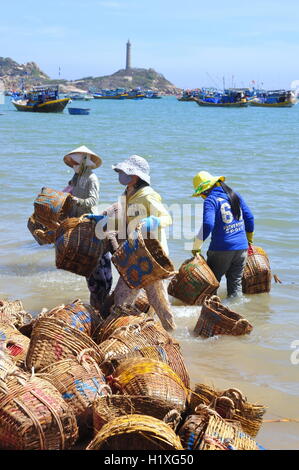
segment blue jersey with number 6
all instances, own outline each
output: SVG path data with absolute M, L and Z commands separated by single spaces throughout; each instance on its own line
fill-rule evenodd
M 237 193 L 240 201 L 241 213 L 240 220 L 235 219 L 231 211 L 230 201 L 228 196 L 222 187 L 215 187 L 204 201 L 203 216 L 203 241 L 211 234 L 211 242 L 208 250 L 218 251 L 235 250 L 247 249 L 248 247 L 246 232 L 254 232 L 254 217 L 252 213 L 242 197 Z

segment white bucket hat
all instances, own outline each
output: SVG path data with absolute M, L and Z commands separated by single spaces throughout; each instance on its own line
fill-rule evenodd
M 150 185 L 150 168 L 148 163 L 143 157 L 136 155 L 131 155 L 129 158 L 120 163 L 116 165 L 112 165 L 112 169 L 117 172 L 122 171 L 128 175 L 133 175 L 137 176 L 144 181 Z
M 64 160 L 65 164 L 71 167 L 73 166 L 71 161 L 74 161 L 80 164 L 82 160 L 83 155 L 88 155 L 88 157 L 86 161 L 86 165 L 91 167 L 92 168 L 98 168 L 102 163 L 102 159 L 96 154 L 85 146 L 83 145 L 73 150 L 64 156 L 63 160 Z

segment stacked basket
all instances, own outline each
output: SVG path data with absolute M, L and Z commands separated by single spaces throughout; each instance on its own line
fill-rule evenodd
M 237 422 L 229 422 L 221 418 L 219 414 L 207 407 L 199 407 L 195 410 L 195 414 L 188 417 L 181 428 L 179 434 L 184 449 L 189 450 L 259 450 L 256 442 L 249 436 L 245 434 L 239 426 Z
M 190 405 L 190 410 L 194 411 L 199 404 L 207 405 L 211 408 L 216 410 L 224 419 L 233 419 L 237 421 L 241 424 L 243 430 L 251 436 L 255 438 L 261 426 L 263 417 L 266 410 L 264 406 L 259 404 L 250 403 L 240 390 L 236 389 L 229 389 L 222 391 L 216 390 L 212 387 L 202 384 L 197 384 L 191 396 Z

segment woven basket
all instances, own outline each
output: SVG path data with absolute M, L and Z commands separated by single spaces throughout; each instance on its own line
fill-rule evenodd
M 237 423 L 225 421 L 219 414 L 205 406 L 199 406 L 196 410 L 196 414 L 188 417 L 183 425 L 180 429 L 179 434 L 184 450 L 259 450 L 256 442 L 249 436 L 244 433 Z
M 99 398 L 93 403 L 93 419 L 94 435 L 108 422 L 118 417 L 126 415 L 137 414 L 151 416 L 163 420 L 167 414 L 173 410 L 172 406 L 166 401 L 156 399 L 153 401 L 151 397 L 122 395 L 112 395 Z M 175 422 L 173 428 L 176 428 L 180 419 L 180 415 L 178 414 L 178 421 Z
M 120 245 L 112 256 L 112 261 L 124 280 L 130 288 L 141 288 L 157 280 L 168 278 L 175 274 L 174 266 L 163 250 L 159 241 L 155 239 L 144 239 L 142 235 L 140 227 L 136 228 L 136 238 L 127 240 Z
M 61 450 L 70 448 L 75 442 L 78 436 L 78 430 L 75 417 L 73 411 L 65 402 L 56 388 L 47 381 L 27 374 L 16 369 L 14 372 L 7 374 L 3 380 L 0 380 L 0 448 L 7 450 Z
M 245 318 L 221 304 L 220 298 L 216 296 L 212 296 L 212 297 L 205 299 L 201 310 L 200 316 L 194 329 L 194 334 L 204 337 L 209 337 L 217 335 L 236 335 L 234 336 L 249 334 L 252 330 L 252 326 Z
M 20 365 L 24 362 L 29 346 L 30 340 L 25 336 L 18 331 L 14 326 L 7 323 L 2 322 L 0 325 L 0 342 L 3 342 L 5 349 L 7 353 L 12 359 L 16 364 Z
M 129 305 L 124 305 L 112 308 L 110 314 L 101 324 L 94 335 L 94 339 L 97 344 L 99 344 L 109 338 L 114 332 L 117 329 L 124 326 L 127 326 L 133 323 L 136 324 L 141 322 L 145 320 L 147 316 L 136 308 Z
M 100 315 L 94 310 L 92 306 L 88 304 L 83 302 L 79 299 L 75 299 L 72 303 L 66 305 L 62 305 L 54 308 L 44 314 L 48 317 L 51 317 L 63 320 L 64 321 L 74 328 L 85 333 L 86 334 L 91 337 L 102 322 Z
M 105 240 L 98 239 L 95 235 L 95 231 L 96 221 L 88 219 L 83 216 L 79 218 L 69 218 L 61 222 L 60 226 L 57 230 L 55 247 L 56 255 L 56 267 L 80 275 L 87 277 L 91 275 L 104 251 L 105 247 Z
M 120 364 L 125 360 L 131 358 L 147 358 L 166 363 L 180 378 L 186 387 L 189 388 L 190 384 L 190 379 L 179 345 L 173 344 L 158 345 L 144 346 L 139 347 L 135 346 L 133 350 L 127 351 L 123 351 L 113 357 L 110 361 L 111 367 L 108 369 L 105 362 L 106 371 L 109 373 L 113 373 Z
M 135 414 L 118 417 L 104 425 L 93 440 L 88 446 L 86 450 L 175 450 L 183 450 L 180 440 L 170 426 L 163 421 L 150 416 Z
M 26 366 L 30 371 L 32 367 L 38 371 L 60 360 L 76 357 L 83 349 L 94 349 L 94 353 L 98 363 L 103 362 L 103 355 L 92 339 L 84 333 L 72 327 L 65 322 L 55 318 L 41 317 L 35 322 L 26 359 Z
M 112 375 L 107 378 L 108 382 L 111 387 L 113 392 L 118 392 L 127 395 L 139 395 L 151 397 L 153 400 L 158 399 L 169 403 L 174 408 L 181 412 L 185 409 L 186 403 L 189 396 L 189 392 L 179 377 L 166 363 L 146 358 L 129 358 L 121 363 Z
M 39 245 L 51 244 L 55 243 L 56 234 L 56 230 L 54 229 L 50 230 L 48 229 L 38 222 L 36 220 L 33 213 L 33 215 L 29 217 L 27 225 L 27 227 L 36 241 L 37 241 Z
M 243 274 L 242 281 L 242 289 L 243 293 L 248 294 L 254 294 L 270 292 L 271 286 L 271 280 L 272 276 L 270 267 L 270 263 L 267 255 L 265 251 L 260 247 L 250 245 L 248 249 L 248 253 L 247 260 Z
M 21 301 L 17 300 L 16 301 L 12 301 L 0 300 L 0 322 L 6 322 L 17 327 L 18 328 L 22 326 L 27 322 L 32 320 L 32 316 L 27 312 L 24 309 Z
M 247 399 L 240 390 L 232 388 L 222 391 L 217 390 L 204 384 L 196 384 L 194 391 L 191 395 L 190 408 L 192 413 L 200 403 L 206 405 L 215 410 L 225 419 L 233 419 L 239 422 L 243 430 L 252 437 L 256 436 L 262 424 L 263 416 L 266 410 L 265 406 L 248 402 Z
M 100 365 L 107 376 L 115 371 L 114 360 L 115 359 L 117 365 L 124 358 L 133 352 L 142 348 L 147 348 L 151 346 L 163 346 L 167 344 L 176 344 L 168 333 L 163 328 L 159 328 L 159 323 L 157 323 L 152 318 L 141 322 L 118 328 L 108 339 L 99 344 L 99 348 L 105 358 Z
M 38 376 L 52 383 L 61 394 L 66 403 L 73 409 L 80 431 L 80 436 L 90 434 L 92 430 L 92 406 L 94 401 L 100 397 L 105 396 L 112 393 L 101 370 L 92 356 L 94 350 L 83 350 L 76 358 L 72 358 L 57 362 L 43 369 L 39 372 Z
M 73 204 L 72 201 L 72 196 L 68 193 L 66 193 L 49 188 L 43 187 L 40 194 L 37 197 L 34 202 L 34 216 L 35 220 L 44 226 L 50 229 L 55 229 L 59 226 L 59 222 L 65 218 Z
M 6 375 L 10 373 L 16 369 L 16 364 L 12 359 L 12 358 L 8 353 L 5 346 L 5 343 L 4 343 L 0 341 L 0 381 L 1 383 L 1 379 L 5 378 Z
M 168 293 L 174 297 L 180 300 L 185 304 L 190 305 L 200 305 L 206 297 L 215 293 L 219 287 L 219 283 L 211 270 L 202 256 L 196 256 L 193 258 L 185 261 L 181 266 L 178 273 L 171 281 L 168 287 Z

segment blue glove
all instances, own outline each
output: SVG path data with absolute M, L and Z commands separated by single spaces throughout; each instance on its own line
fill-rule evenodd
M 159 218 L 155 216 L 149 216 L 149 217 L 143 219 L 142 218 L 141 223 L 145 224 L 142 227 L 149 231 L 152 231 L 159 227 L 161 222 Z
M 91 214 L 87 214 L 85 217 L 89 219 L 94 220 L 97 222 L 98 222 L 104 218 L 106 216 L 102 215 L 97 215 Z

